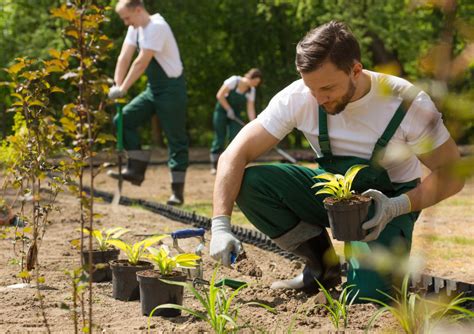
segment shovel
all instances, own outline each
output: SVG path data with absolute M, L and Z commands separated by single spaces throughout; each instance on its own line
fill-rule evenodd
M 123 146 L 123 118 L 122 105 L 116 102 L 116 108 L 118 116 L 117 125 L 117 145 L 116 150 L 117 148 L 118 162 L 118 175 L 119 175 L 117 188 L 114 194 L 113 200 L 112 201 L 112 205 L 116 206 L 119 204 L 121 196 L 123 182 L 122 169 L 122 159 L 124 147 Z
M 283 157 L 290 162 L 294 164 L 297 164 L 297 160 L 289 154 L 276 146 L 273 149 L 279 154 Z M 239 124 L 243 126 L 247 125 L 241 120 L 237 118 L 232 119 Z

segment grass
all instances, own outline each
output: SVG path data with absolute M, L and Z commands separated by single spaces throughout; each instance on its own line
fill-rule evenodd
M 426 234 L 424 235 L 420 235 L 420 238 L 422 238 L 430 242 L 434 242 L 447 243 L 451 244 L 460 245 L 473 246 L 474 244 L 474 239 L 461 236 L 458 236 L 446 237 L 430 234 Z
M 180 209 L 187 211 L 194 212 L 198 215 L 200 215 L 208 217 L 212 217 L 212 204 L 209 200 L 209 202 L 196 202 L 189 204 L 184 204 Z M 232 217 L 232 223 L 238 225 L 245 225 L 250 226 L 250 224 L 244 215 L 237 206 L 234 206 Z

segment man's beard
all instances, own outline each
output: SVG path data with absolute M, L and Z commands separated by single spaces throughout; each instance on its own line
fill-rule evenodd
M 349 86 L 347 92 L 333 108 L 329 109 L 323 105 L 324 108 L 329 115 L 336 115 L 343 111 L 354 95 L 355 93 L 356 88 L 352 81 L 353 80 L 349 80 Z

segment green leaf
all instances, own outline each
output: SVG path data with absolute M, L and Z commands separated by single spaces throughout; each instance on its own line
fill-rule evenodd
M 22 69 L 26 67 L 26 64 L 23 62 L 17 62 L 6 69 L 8 73 L 12 74 L 16 74 L 22 70 Z
M 31 102 L 30 101 L 29 106 L 37 106 L 45 108 L 46 107 L 43 102 L 42 102 L 38 100 L 35 100 Z
M 56 86 L 53 86 L 50 90 L 51 93 L 55 93 L 57 92 L 61 93 L 65 93 L 64 90 Z

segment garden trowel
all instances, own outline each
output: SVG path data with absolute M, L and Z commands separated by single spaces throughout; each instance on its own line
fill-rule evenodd
M 205 229 L 201 228 L 197 228 L 195 229 L 185 229 L 177 230 L 171 233 L 171 236 L 173 240 L 173 247 L 181 254 L 187 253 L 179 245 L 178 240 L 181 239 L 191 238 L 193 237 L 198 239 L 199 243 L 194 252 L 196 255 L 201 256 L 203 251 L 205 247 L 205 238 L 204 240 Z M 192 270 L 186 268 L 186 273 L 189 279 L 198 278 L 202 279 L 203 272 L 202 269 L 202 260 L 198 260 L 198 267 Z
M 276 146 L 273 149 L 279 154 L 283 157 L 290 162 L 294 164 L 297 164 L 297 160 L 289 154 L 283 150 Z M 243 126 L 244 126 L 247 124 L 238 118 L 234 118 L 233 120 L 239 124 Z
M 118 184 L 111 204 L 116 206 L 119 204 L 121 195 L 123 182 L 122 169 L 122 160 L 124 148 L 123 145 L 123 118 L 122 105 L 116 102 L 116 108 L 118 116 L 117 123 L 117 144 L 118 166 Z

